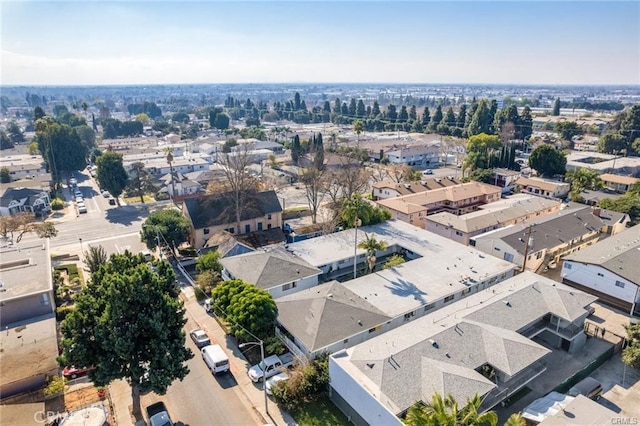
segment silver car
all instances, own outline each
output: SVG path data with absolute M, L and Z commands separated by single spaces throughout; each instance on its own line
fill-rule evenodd
M 198 348 L 201 348 L 207 346 L 211 344 L 210 338 L 209 337 L 205 331 L 201 329 L 195 329 L 190 331 L 190 336 Z

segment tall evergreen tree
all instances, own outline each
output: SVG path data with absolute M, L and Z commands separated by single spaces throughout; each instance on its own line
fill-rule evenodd
M 442 106 L 440 103 L 436 108 L 436 110 L 434 114 L 431 119 L 431 121 L 428 127 L 432 130 L 436 130 L 438 125 L 439 125 L 442 120 L 443 117 Z
M 365 117 L 366 113 L 366 109 L 364 103 L 362 99 L 359 99 L 358 102 L 356 110 L 356 115 L 358 118 L 362 118 Z
M 357 108 L 356 100 L 353 98 L 351 98 L 349 106 L 348 113 L 351 118 L 353 118 L 356 116 Z
M 295 165 L 298 165 L 299 159 L 302 153 L 302 149 L 299 136 L 296 134 L 293 138 L 291 146 L 291 156 L 292 160 Z
M 423 127 L 425 131 L 429 125 L 431 121 L 431 118 L 429 109 L 426 105 L 421 116 L 421 123 Z
M 464 128 L 466 124 L 467 114 L 467 108 L 466 104 L 464 104 L 460 106 L 460 107 L 456 122 L 456 126 L 462 129 L 464 129 Z
M 379 116 L 381 113 L 378 101 L 376 100 L 375 99 L 371 112 L 371 118 L 375 118 Z
M 556 98 L 552 112 L 552 115 L 555 116 L 559 116 L 560 114 L 560 99 L 558 98 Z

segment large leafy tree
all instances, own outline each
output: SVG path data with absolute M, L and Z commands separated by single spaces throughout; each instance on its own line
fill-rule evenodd
M 50 117 L 45 116 L 36 122 L 36 139 L 40 151 L 48 163 L 53 176 L 54 182 L 59 182 L 63 176 L 67 176 L 71 172 L 84 169 L 86 166 L 86 162 L 88 153 L 87 148 L 82 142 L 77 132 L 70 126 L 66 124 L 60 124 Z
M 181 380 L 190 372 L 184 363 L 194 355 L 185 345 L 185 335 L 182 329 L 186 321 L 184 308 L 175 285 L 175 274 L 167 262 L 161 262 L 154 272 L 145 262 L 143 256 L 126 253 L 110 256 L 110 260 L 95 272 L 87 286 L 76 295 L 74 308 L 61 324 L 63 353 L 59 359 L 60 365 L 96 366 L 96 370 L 88 375 L 97 386 L 105 386 L 117 379 L 126 379 L 132 388 L 133 411 L 136 418 L 140 418 L 140 391 L 152 391 L 163 395 L 174 380 Z
M 200 273 L 207 271 L 214 271 L 220 273 L 223 269 L 222 263 L 221 265 L 220 260 L 221 254 L 217 251 L 210 251 L 198 257 L 196 261 L 196 270 Z
M 566 171 L 566 157 L 564 153 L 556 149 L 552 145 L 543 144 L 533 150 L 529 158 L 529 166 L 538 172 L 542 177 L 552 177 L 555 175 L 563 175 Z
M 16 122 L 12 121 L 7 125 L 7 132 L 9 137 L 14 144 L 19 144 L 25 141 L 25 138 L 23 133 L 19 126 L 18 126 Z
M 237 337 L 244 340 L 251 339 L 252 335 L 263 340 L 274 335 L 274 326 L 277 315 L 277 308 L 272 296 L 268 292 L 238 279 L 223 282 L 212 290 L 212 297 L 214 308 L 231 324 L 231 333 Z
M 567 121 L 565 122 L 558 122 L 554 127 L 554 131 L 558 132 L 563 140 L 571 141 L 573 137 L 582 134 L 583 132 L 582 128 L 574 121 Z
M 618 153 L 627 148 L 627 138 L 623 135 L 615 133 L 608 133 L 601 136 L 598 141 L 598 150 L 603 153 L 611 154 Z
M 129 195 L 139 195 L 141 203 L 144 203 L 144 193 L 156 193 L 157 188 L 153 181 L 153 179 L 146 169 L 144 163 L 140 162 L 136 162 L 131 165 L 131 169 L 129 175 L 130 176 L 127 187 Z
M 0 235 L 13 241 L 16 234 L 16 240 L 17 244 L 21 241 L 25 234 L 35 232 L 39 238 L 51 238 L 56 237 L 58 232 L 53 223 L 49 221 L 37 221 L 34 213 L 26 212 L 10 215 L 4 215 L 0 216 Z
M 108 260 L 107 254 L 104 248 L 100 245 L 96 246 L 89 246 L 88 250 L 84 252 L 84 258 L 83 262 L 88 269 L 91 274 L 95 273 L 101 265 L 106 264 Z
M 0 129 L 0 150 L 10 149 L 14 147 L 14 144 L 9 136 L 5 131 Z
M 97 169 L 97 174 L 96 176 L 101 188 L 106 190 L 117 199 L 121 195 L 129 180 L 127 173 L 123 165 L 123 158 L 122 154 L 111 151 L 107 151 L 96 159 Z
M 172 209 L 167 209 L 154 212 L 150 214 L 142 225 L 141 235 L 141 239 L 149 249 L 153 249 L 160 244 L 164 244 L 165 241 L 173 248 L 188 240 L 191 227 L 189 220 L 182 215 L 179 211 Z
M 603 208 L 612 210 L 618 212 L 628 214 L 630 218 L 630 224 L 633 225 L 640 223 L 640 183 L 636 182 L 626 194 L 616 199 L 607 198 L 600 201 L 599 206 Z
M 624 363 L 636 369 L 640 369 L 640 324 L 634 324 L 625 326 L 627 333 L 627 340 L 629 343 L 622 353 L 622 359 Z
M 476 105 L 472 104 L 471 113 L 472 113 L 471 118 L 468 122 L 467 134 L 470 136 L 482 133 L 490 134 L 493 133 L 493 125 L 492 104 L 486 99 L 481 99 Z

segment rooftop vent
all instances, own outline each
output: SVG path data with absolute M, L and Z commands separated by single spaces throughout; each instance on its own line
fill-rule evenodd
M 433 339 L 429 339 L 429 341 L 434 348 L 438 349 L 439 347 L 438 343 L 434 340 Z
M 506 306 L 510 307 L 512 306 L 509 301 L 505 300 L 504 302 Z

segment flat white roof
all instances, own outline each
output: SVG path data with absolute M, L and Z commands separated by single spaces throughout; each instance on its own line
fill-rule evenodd
M 373 273 L 342 283 L 350 290 L 362 297 L 389 316 L 394 317 L 409 312 L 467 288 L 464 283 L 473 280 L 480 282 L 513 270 L 516 266 L 511 263 L 485 254 L 471 247 L 466 246 L 401 221 L 391 220 L 380 224 L 358 228 L 358 243 L 366 238 L 365 233 L 370 236 L 374 233 L 376 239 L 385 241 L 388 246 L 398 245 L 419 255 L 420 259 L 410 260 L 397 267 Z M 319 267 L 346 259 L 353 259 L 355 230 L 350 229 L 344 231 L 287 245 L 286 249 L 314 266 Z M 357 248 L 358 256 L 367 252 Z

